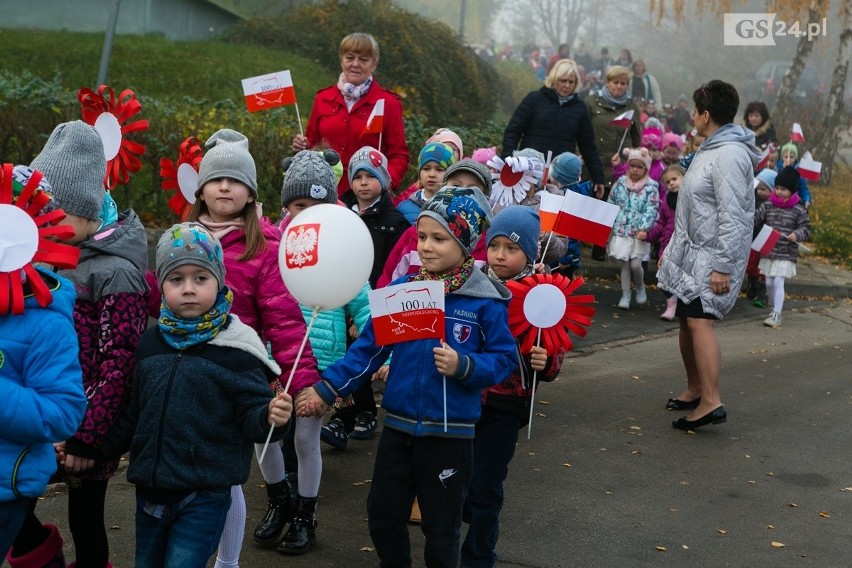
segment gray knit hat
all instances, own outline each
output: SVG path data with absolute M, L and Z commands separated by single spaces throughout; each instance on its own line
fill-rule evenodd
M 160 236 L 156 249 L 156 272 L 159 285 L 161 289 L 167 275 L 173 270 L 185 264 L 192 264 L 209 270 L 217 280 L 219 291 L 225 286 L 225 269 L 221 244 L 216 237 L 200 223 L 189 222 L 174 225 Z
M 230 129 L 221 129 L 213 134 L 206 142 L 205 146 L 208 150 L 204 156 L 199 167 L 199 173 L 196 197 L 208 181 L 220 178 L 229 178 L 239 181 L 251 189 L 253 196 L 257 199 L 257 182 L 255 161 L 249 151 L 249 141 L 243 134 Z
M 31 168 L 42 172 L 51 184 L 56 205 L 67 213 L 91 220 L 99 220 L 105 196 L 104 178 L 106 173 L 106 161 L 103 145 L 100 136 L 94 128 L 80 120 L 59 124 L 51 134 L 40 154 L 31 162 Z
M 364 146 L 354 153 L 351 158 L 348 167 L 348 180 L 351 187 L 355 174 L 362 169 L 368 172 L 375 178 L 379 180 L 382 190 L 385 191 L 389 189 L 391 182 L 391 178 L 387 168 L 388 166 L 388 161 L 385 155 L 378 150 L 370 146 Z
M 486 197 L 489 197 L 491 193 L 492 183 L 491 173 L 485 165 L 469 158 L 465 158 L 454 163 L 447 168 L 443 177 L 443 182 L 445 186 L 454 173 L 461 171 L 468 172 L 477 178 L 482 183 L 482 190 Z
M 340 162 L 340 156 L 335 150 L 327 149 L 322 151 L 302 150 L 293 157 L 289 157 L 283 160 L 284 178 L 281 196 L 281 204 L 284 208 L 291 202 L 300 198 L 309 198 L 332 204 L 337 202 L 337 185 L 332 167 Z
M 449 186 L 443 186 L 429 201 L 425 202 L 418 216 L 418 220 L 422 217 L 429 217 L 435 220 L 450 234 L 463 250 L 466 256 L 470 256 L 479 239 L 489 226 L 493 217 L 491 208 L 486 198 L 479 188 L 473 186 L 468 188 Z

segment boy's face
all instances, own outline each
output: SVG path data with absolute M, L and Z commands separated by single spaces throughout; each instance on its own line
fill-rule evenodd
M 762 182 L 759 182 L 756 191 L 757 196 L 762 200 L 768 200 L 771 194 L 771 189 L 767 185 Z
M 457 187 L 477 187 L 484 193 L 485 189 L 478 177 L 467 171 L 459 170 L 455 172 L 446 180 L 445 185 Z
M 374 177 L 366 170 L 360 170 L 354 175 L 351 186 L 357 200 L 362 208 L 370 205 L 378 198 L 382 191 L 381 185 L 378 179 Z
M 442 186 L 442 181 L 445 168 L 441 167 L 437 162 L 428 162 L 420 169 L 419 176 L 419 181 L 424 190 L 426 197 L 431 198 Z
M 252 191 L 242 182 L 229 178 L 224 177 L 210 180 L 202 188 L 200 199 L 206 204 L 209 215 L 214 222 L 225 222 L 230 221 L 242 215 L 243 210 L 247 204 L 255 201 Z
M 323 203 L 322 201 L 307 197 L 303 197 L 295 199 L 288 204 L 283 210 L 287 212 L 291 217 L 295 218 L 298 213 L 310 207 Z
M 489 243 L 487 249 L 487 261 L 490 267 L 493 271 L 500 279 L 505 280 L 511 279 L 523 271 L 528 261 L 526 255 L 517 243 L 504 236 L 500 235 L 493 238 Z
M 166 305 L 176 315 L 184 319 L 192 319 L 197 318 L 209 311 L 215 304 L 218 291 L 218 282 L 209 270 L 193 264 L 184 264 L 169 272 L 163 283 L 162 291 Z
M 423 267 L 429 272 L 433 274 L 441 275 L 449 272 L 463 263 L 465 259 L 464 251 L 452 236 L 436 220 L 426 216 L 422 216 L 417 219 L 417 232 L 418 236 L 417 251 Z

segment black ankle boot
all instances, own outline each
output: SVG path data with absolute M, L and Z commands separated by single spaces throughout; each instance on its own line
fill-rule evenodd
M 254 542 L 264 545 L 274 545 L 281 534 L 286 524 L 292 520 L 293 510 L 293 503 L 291 499 L 289 482 L 285 479 L 280 482 L 273 484 L 268 484 L 266 489 L 268 495 L 267 510 L 263 518 L 257 525 L 253 533 Z
M 278 552 L 285 554 L 298 555 L 303 554 L 308 551 L 315 541 L 315 531 L 317 524 L 315 515 L 317 500 L 316 498 L 306 498 L 299 496 L 296 509 L 291 525 L 277 549 Z

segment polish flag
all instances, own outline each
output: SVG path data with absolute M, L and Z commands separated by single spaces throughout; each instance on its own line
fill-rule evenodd
M 610 123 L 611 124 L 618 127 L 627 128 L 630 126 L 634 114 L 634 110 L 631 109 L 621 114 L 613 119 Z
M 758 172 L 767 167 L 769 157 L 774 149 L 770 143 L 760 156 L 759 161 L 756 167 L 755 171 Z
M 370 309 L 377 345 L 387 345 L 412 340 L 433 338 L 443 340 L 445 333 L 444 329 L 445 319 L 444 309 L 445 305 L 444 285 L 442 281 L 415 281 L 369 291 L 368 296 Z
M 802 157 L 798 164 L 797 168 L 801 177 L 807 180 L 817 182 L 821 172 L 822 163 L 814 160 L 809 152 L 806 152 Z
M 380 134 L 383 129 L 383 122 L 385 103 L 385 99 L 379 99 L 375 104 L 362 133 L 362 136 L 368 134 Z
M 592 197 L 588 197 L 569 190 L 561 200 L 561 206 L 554 225 L 553 231 L 559 234 L 582 241 L 591 243 L 601 246 L 606 246 L 611 231 L 619 210 L 618 206 Z
M 553 231 L 559 211 L 564 197 L 562 196 L 547 192 L 541 194 L 539 214 L 540 220 L 540 231 L 547 232 Z
M 791 139 L 793 142 L 797 142 L 804 143 L 805 139 L 804 138 L 803 132 L 800 124 L 795 122 L 792 124 Z
M 258 76 L 241 80 L 247 106 L 249 113 L 297 103 L 290 70 Z
M 763 256 L 767 256 L 772 250 L 781 237 L 782 235 L 771 227 L 764 224 L 751 246 L 751 248 Z

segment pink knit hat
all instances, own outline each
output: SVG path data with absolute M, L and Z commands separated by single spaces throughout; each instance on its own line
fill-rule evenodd
M 495 157 L 497 155 L 496 151 L 496 147 L 490 147 L 488 148 L 479 148 L 474 151 L 471 157 L 474 161 L 487 165 L 488 161 Z
M 670 146 L 674 146 L 677 147 L 679 151 L 683 151 L 684 147 L 684 143 L 683 139 L 679 135 L 672 133 L 665 133 L 662 138 L 662 148 L 664 149 Z
M 652 150 L 662 150 L 662 132 L 658 129 L 654 127 L 648 127 L 643 130 L 641 140 L 641 144 L 642 146 Z
M 641 147 L 639 148 L 630 150 L 628 157 L 628 163 L 635 160 L 641 161 L 644 165 L 647 173 L 650 169 L 651 162 L 651 158 L 650 154 L 647 148 Z
M 464 157 L 462 139 L 454 132 L 447 128 L 438 128 L 435 132 L 426 142 L 426 144 L 433 142 L 440 142 L 448 145 L 453 149 L 458 151 L 458 156 L 456 157 L 456 161 Z

